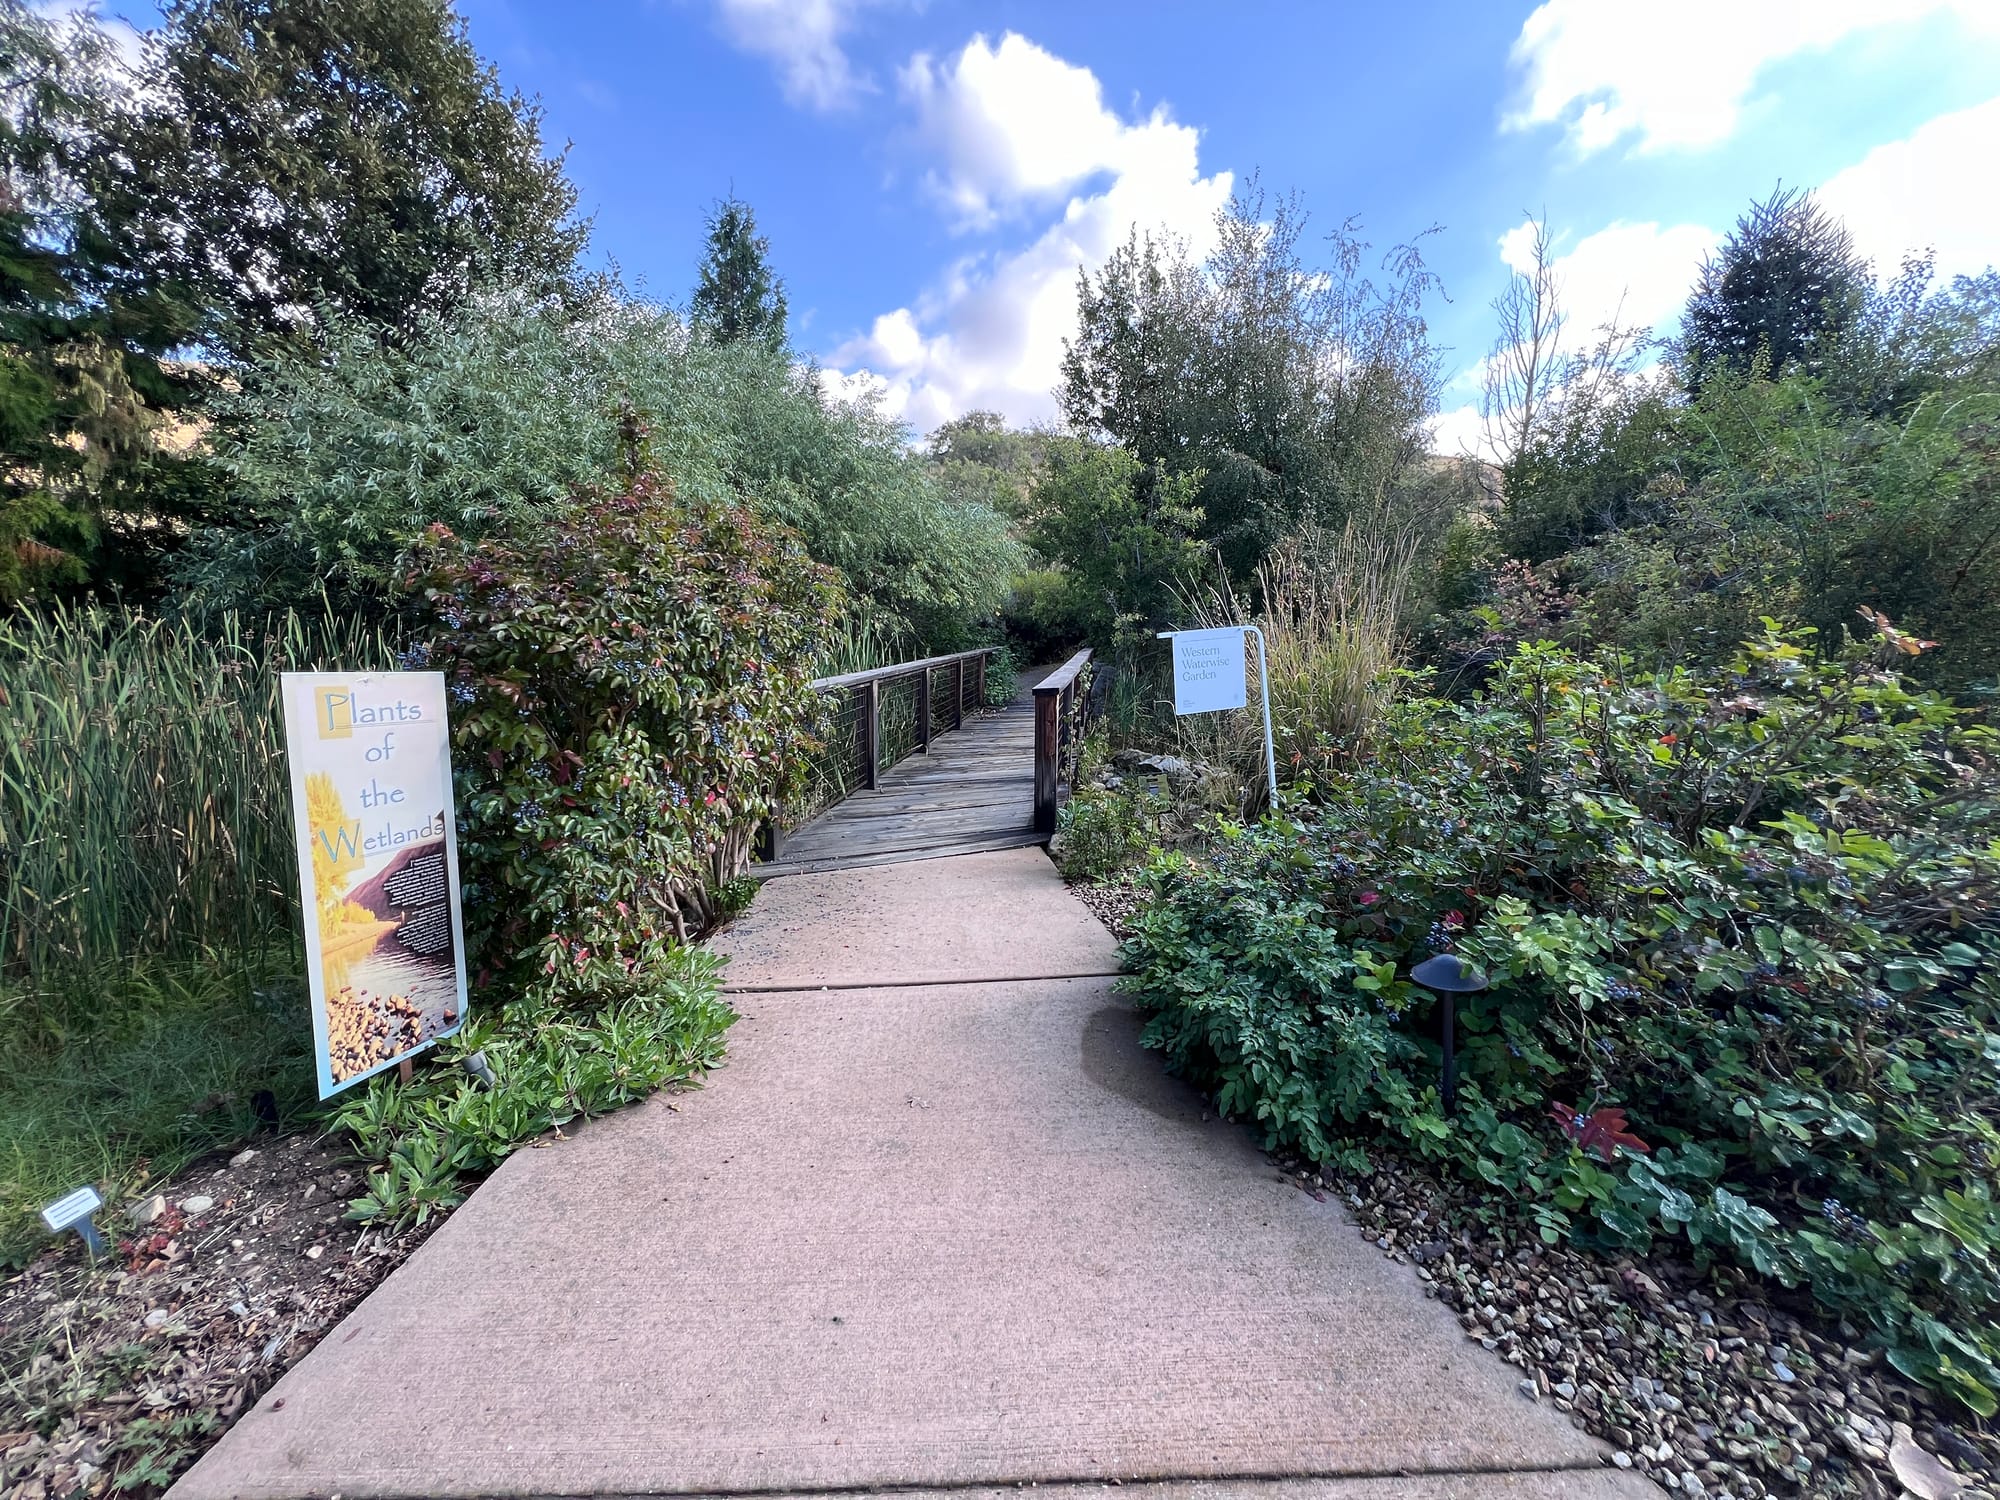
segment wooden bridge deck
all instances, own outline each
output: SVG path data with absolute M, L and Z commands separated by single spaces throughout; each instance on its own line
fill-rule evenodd
M 1047 840 L 1034 830 L 1034 704 L 1026 690 L 1002 710 L 968 718 L 960 729 L 934 737 L 928 752 L 913 753 L 880 775 L 878 789 L 857 791 L 810 823 L 788 834 L 778 861 L 751 865 L 749 873 L 758 879 L 1033 845 Z

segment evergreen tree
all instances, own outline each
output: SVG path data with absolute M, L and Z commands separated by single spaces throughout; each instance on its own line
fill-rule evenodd
M 96 190 L 108 140 L 117 134 L 122 95 L 108 41 L 87 13 L 56 22 L 8 0 L 0 4 L 0 604 L 87 579 L 138 582 L 127 562 L 106 557 L 159 528 L 161 496 L 201 488 L 186 483 L 190 460 L 158 452 L 154 438 L 189 395 L 195 374 L 162 360 L 188 333 L 186 306 L 163 283 L 118 267 L 116 251 L 130 227 L 102 211 Z
M 1857 313 L 1868 289 L 1867 269 L 1844 226 L 1805 192 L 1781 189 L 1743 215 L 1717 255 L 1706 260 L 1683 318 L 1682 333 L 1691 384 L 1698 384 L 1704 371 L 1719 367 L 1747 372 L 1762 350 L 1774 375 L 1797 363 L 1812 371 L 1827 340 L 1841 332 Z
M 150 105 L 122 153 L 129 166 L 117 186 L 150 231 L 130 243 L 134 262 L 160 264 L 198 291 L 208 312 L 204 342 L 243 358 L 261 337 L 309 332 L 322 305 L 400 329 L 456 307 L 478 286 L 491 281 L 555 291 L 570 279 L 587 234 L 560 159 L 544 155 L 538 105 L 502 90 L 495 72 L 478 57 L 448 0 L 172 0 L 146 51 Z
M 783 285 L 769 269 L 769 241 L 757 233 L 753 209 L 733 196 L 720 202 L 707 220 L 707 248 L 691 304 L 693 325 L 718 345 L 748 341 L 778 352 L 786 346 L 787 305 Z

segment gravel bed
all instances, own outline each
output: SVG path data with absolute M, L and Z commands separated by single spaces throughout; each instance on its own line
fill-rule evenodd
M 117 1249 L 93 1266 L 75 1235 L 65 1235 L 25 1269 L 0 1281 L 0 1493 L 7 1500 L 80 1495 L 157 1495 L 441 1222 L 392 1234 L 365 1228 L 345 1219 L 347 1203 L 363 1187 L 363 1170 L 338 1140 L 304 1134 L 270 1140 L 185 1172 L 150 1199 L 99 1213 L 99 1228 Z
M 1541 1243 L 1532 1231 L 1497 1231 L 1479 1224 L 1467 1187 L 1441 1181 L 1400 1160 L 1378 1156 L 1372 1176 L 1358 1178 L 1281 1162 L 1300 1190 L 1345 1201 L 1366 1235 L 1394 1260 L 1413 1265 L 1427 1293 L 1454 1308 L 1468 1336 L 1520 1368 L 1522 1397 L 1552 1404 L 1614 1448 L 1612 1463 L 1644 1472 L 1673 1494 L 1691 1497 L 1860 1497 L 1887 1500 L 1906 1494 L 1995 1500 L 2000 1473 L 2000 1434 L 1899 1377 L 1850 1327 L 1832 1326 L 1808 1304 L 1777 1305 L 1773 1289 L 1729 1269 L 1703 1271 L 1666 1256 L 1613 1261 Z
M 1110 882 L 1072 884 L 1069 889 L 1121 942 L 1131 936 L 1131 919 L 1141 909 L 1143 902 L 1142 894 L 1130 879 Z

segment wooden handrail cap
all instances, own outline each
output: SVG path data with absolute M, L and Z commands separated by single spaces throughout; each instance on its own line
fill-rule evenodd
M 1058 693 L 1071 686 L 1081 671 L 1091 660 L 1093 653 L 1091 648 L 1083 648 L 1034 687 L 1032 691 L 1037 697 Z
M 982 658 L 996 653 L 999 647 L 987 647 L 974 650 L 931 657 L 926 659 L 814 680 L 810 685 L 814 690 L 824 693 L 864 685 L 871 681 L 879 681 L 915 674 L 960 662 Z

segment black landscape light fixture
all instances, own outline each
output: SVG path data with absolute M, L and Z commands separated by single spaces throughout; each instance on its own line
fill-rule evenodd
M 1416 965 L 1411 972 L 1411 980 L 1443 997 L 1441 1032 L 1442 1056 L 1442 1106 L 1447 1115 L 1455 1113 L 1456 1091 L 1455 1034 L 1455 997 L 1460 994 L 1482 991 L 1487 988 L 1487 978 L 1455 955 L 1441 952 Z

